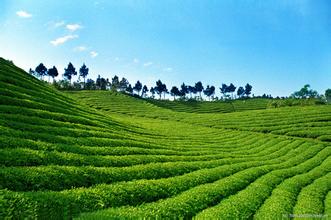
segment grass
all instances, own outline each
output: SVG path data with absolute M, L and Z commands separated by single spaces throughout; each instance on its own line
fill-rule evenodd
M 210 102 L 146 100 L 108 91 L 60 92 L 45 83 L 39 81 L 5 60 L 0 60 L 0 219 L 73 219 L 150 218 L 278 219 L 293 214 L 330 215 L 331 105 L 295 106 L 269 109 L 269 99 L 238 100 L 231 102 Z

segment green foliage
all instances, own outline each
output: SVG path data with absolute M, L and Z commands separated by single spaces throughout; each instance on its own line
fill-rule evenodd
M 270 100 L 267 107 L 270 108 L 288 107 L 295 106 L 305 106 L 318 105 L 322 105 L 326 103 L 321 99 L 315 98 L 301 99 L 293 98 L 289 98 L 287 99 L 278 99 Z
M 331 89 L 327 89 L 325 92 L 325 97 L 328 103 L 331 103 Z
M 308 84 L 306 84 L 305 86 L 298 91 L 294 92 L 291 96 L 291 97 L 296 98 L 304 99 L 307 98 L 317 98 L 318 96 L 318 95 L 317 91 L 310 89 L 310 85 Z
M 298 197 L 297 196 L 297 201 L 293 210 L 293 214 L 298 216 L 308 214 L 312 215 L 315 214 L 319 215 L 328 214 L 324 212 L 324 202 L 330 202 L 330 199 L 326 198 L 327 193 L 331 190 L 331 172 L 330 172 L 325 175 L 317 179 L 312 183 L 301 190 Z M 325 210 L 328 210 L 327 206 L 326 208 Z
M 43 65 L 45 64 L 41 63 L 35 68 L 35 72 L 39 78 L 40 77 L 42 79 L 44 75 L 45 77 L 47 74 L 47 68 Z

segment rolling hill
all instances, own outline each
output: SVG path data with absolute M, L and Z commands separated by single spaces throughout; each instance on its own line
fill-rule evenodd
M 292 215 L 331 215 L 331 105 L 265 109 L 266 103 L 262 100 L 250 100 L 246 102 L 222 103 L 192 103 L 146 100 L 108 91 L 59 92 L 47 84 L 36 79 L 4 59 L 0 59 L 0 202 L 0 219 L 73 219 L 145 218 L 250 219 L 279 219 Z

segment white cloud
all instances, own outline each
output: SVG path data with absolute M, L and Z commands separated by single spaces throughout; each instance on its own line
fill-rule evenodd
M 54 25 L 55 28 L 61 27 L 61 26 L 65 25 L 65 21 L 58 21 L 60 22 L 56 22 Z
M 114 60 L 116 62 L 118 62 L 120 60 L 119 57 L 115 57 Z
M 16 15 L 22 18 L 31 18 L 32 16 L 33 15 L 25 11 L 21 10 L 19 11 L 18 12 L 17 10 Z
M 71 31 L 75 31 L 82 28 L 82 26 L 78 24 L 68 24 L 67 23 L 66 28 Z
M 142 65 L 146 67 L 153 65 L 152 64 L 154 63 L 150 62 L 147 62 Z
M 63 44 L 69 40 L 71 40 L 79 37 L 77 36 L 79 35 L 65 35 L 67 36 L 60 37 L 52 41 L 49 42 L 54 46 L 57 46 Z
M 77 46 L 79 47 L 75 47 L 74 50 L 74 51 L 78 52 L 82 52 L 87 50 L 87 47 L 83 46 Z
M 91 51 L 90 54 L 91 58 L 96 58 L 94 57 L 98 56 L 98 53 L 94 51 Z
M 133 63 L 139 63 L 139 59 L 135 58 L 133 59 Z
M 170 67 L 166 67 L 168 68 L 164 68 L 163 71 L 170 72 L 174 69 Z

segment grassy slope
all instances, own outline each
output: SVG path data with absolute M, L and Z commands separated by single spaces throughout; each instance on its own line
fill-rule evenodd
M 167 217 L 175 216 L 208 218 L 214 214 L 221 218 L 233 218 L 270 217 L 293 213 L 303 213 L 307 210 L 324 210 L 326 214 L 330 212 L 324 205 L 328 190 L 323 187 L 319 190 L 317 183 L 330 186 L 329 170 L 331 129 L 331 106 L 298 107 L 264 110 L 255 110 L 229 113 L 215 113 L 223 106 L 212 107 L 207 104 L 197 107 L 188 106 L 183 110 L 176 103 L 177 109 L 172 109 L 169 103 L 164 106 L 120 94 L 98 91 L 88 91 L 69 93 L 61 93 L 40 82 L 4 60 L 0 59 L 0 161 L 2 167 L 0 171 L 0 218 L 70 218 L 84 212 L 93 212 L 82 215 L 81 218 L 96 219 L 115 217 L 148 217 L 152 216 Z M 299 199 L 317 187 L 319 193 L 312 204 L 306 205 Z M 240 104 L 242 109 L 261 108 L 260 103 L 248 105 Z M 269 214 L 273 204 L 278 204 L 273 216 Z M 282 206 L 282 201 L 291 201 L 291 203 Z M 233 209 L 240 204 L 240 210 Z M 298 179 L 301 184 L 294 186 Z M 294 188 L 290 193 L 284 193 Z M 94 212 L 101 209 L 106 211 Z
M 253 110 L 262 109 L 266 109 L 269 102 L 269 99 L 247 99 L 249 100 L 244 100 L 226 101 L 228 102 L 222 101 L 214 102 L 202 101 L 198 101 L 190 100 L 185 102 L 181 101 L 151 100 L 147 100 L 151 103 L 155 105 L 160 107 L 169 109 L 180 112 L 195 113 L 225 113 L 237 111 Z

